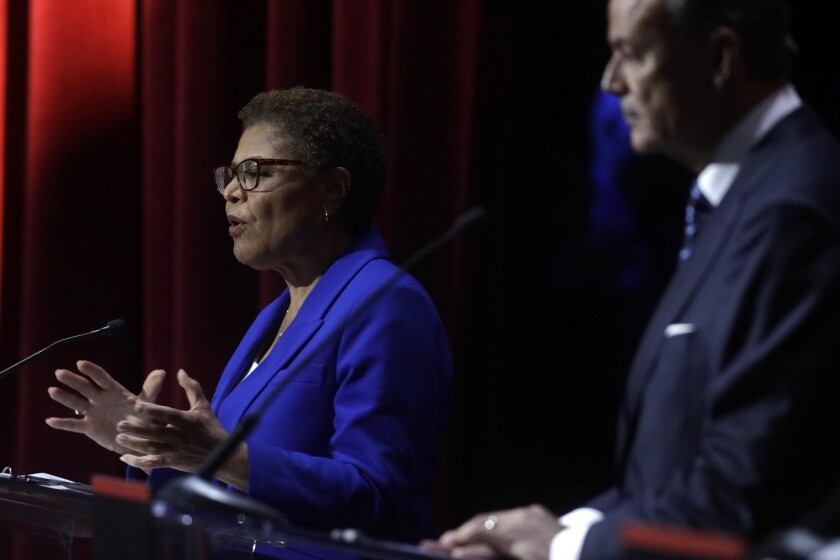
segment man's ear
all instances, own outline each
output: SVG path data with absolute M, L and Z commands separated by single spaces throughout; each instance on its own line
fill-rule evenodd
M 736 78 L 743 69 L 743 63 L 741 47 L 741 39 L 736 30 L 727 26 L 721 26 L 710 32 L 709 41 L 712 55 L 711 59 L 712 67 L 712 78 L 715 89 L 721 91 Z

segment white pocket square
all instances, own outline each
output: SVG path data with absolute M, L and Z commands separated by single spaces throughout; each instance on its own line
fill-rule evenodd
M 686 323 L 675 323 L 667 325 L 664 332 L 666 338 L 670 338 L 676 336 L 692 333 L 696 331 L 696 327 L 694 324 Z

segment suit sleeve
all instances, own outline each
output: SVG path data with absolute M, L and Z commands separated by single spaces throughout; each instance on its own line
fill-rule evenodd
M 319 457 L 289 451 L 259 443 L 249 443 L 250 495 L 274 504 L 293 519 L 327 527 L 357 527 L 370 533 L 413 538 L 420 536 L 410 532 L 430 521 L 431 494 L 436 465 L 436 454 L 450 399 L 451 364 L 446 337 L 436 312 L 427 296 L 416 283 L 406 280 L 376 299 L 375 303 L 360 313 L 352 304 L 348 314 L 351 319 L 343 330 L 334 359 L 337 388 L 334 400 L 334 429 L 327 456 Z
M 759 538 L 771 530 L 793 524 L 801 513 L 814 508 L 831 489 L 840 465 L 840 437 L 835 416 L 840 375 L 840 241 L 833 221 L 808 204 L 776 203 L 766 207 L 736 231 L 713 273 L 722 274 L 726 288 L 715 295 L 714 314 L 725 333 L 711 333 L 718 348 L 707 346 L 708 376 L 702 392 L 701 423 L 691 457 L 652 490 L 641 496 L 612 491 L 604 520 L 590 528 L 580 558 L 615 558 L 622 553 L 619 537 L 620 526 L 628 520 L 696 527 Z

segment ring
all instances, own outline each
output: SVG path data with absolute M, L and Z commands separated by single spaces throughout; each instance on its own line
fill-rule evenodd
M 84 417 L 84 413 L 83 413 L 79 411 L 74 409 L 74 413 L 79 417 Z
M 485 520 L 484 524 L 484 528 L 489 531 L 494 529 L 498 521 L 498 517 L 495 515 L 489 515 L 487 519 Z

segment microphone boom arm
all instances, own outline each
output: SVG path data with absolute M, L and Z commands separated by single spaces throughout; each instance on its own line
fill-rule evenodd
M 125 322 L 121 319 L 117 319 L 108 322 L 105 326 L 89 332 L 71 336 L 54 342 L 31 355 L 6 368 L 0 374 L 0 380 L 32 360 L 47 352 L 52 349 L 69 343 L 99 336 L 114 336 L 121 333 L 125 328 Z

